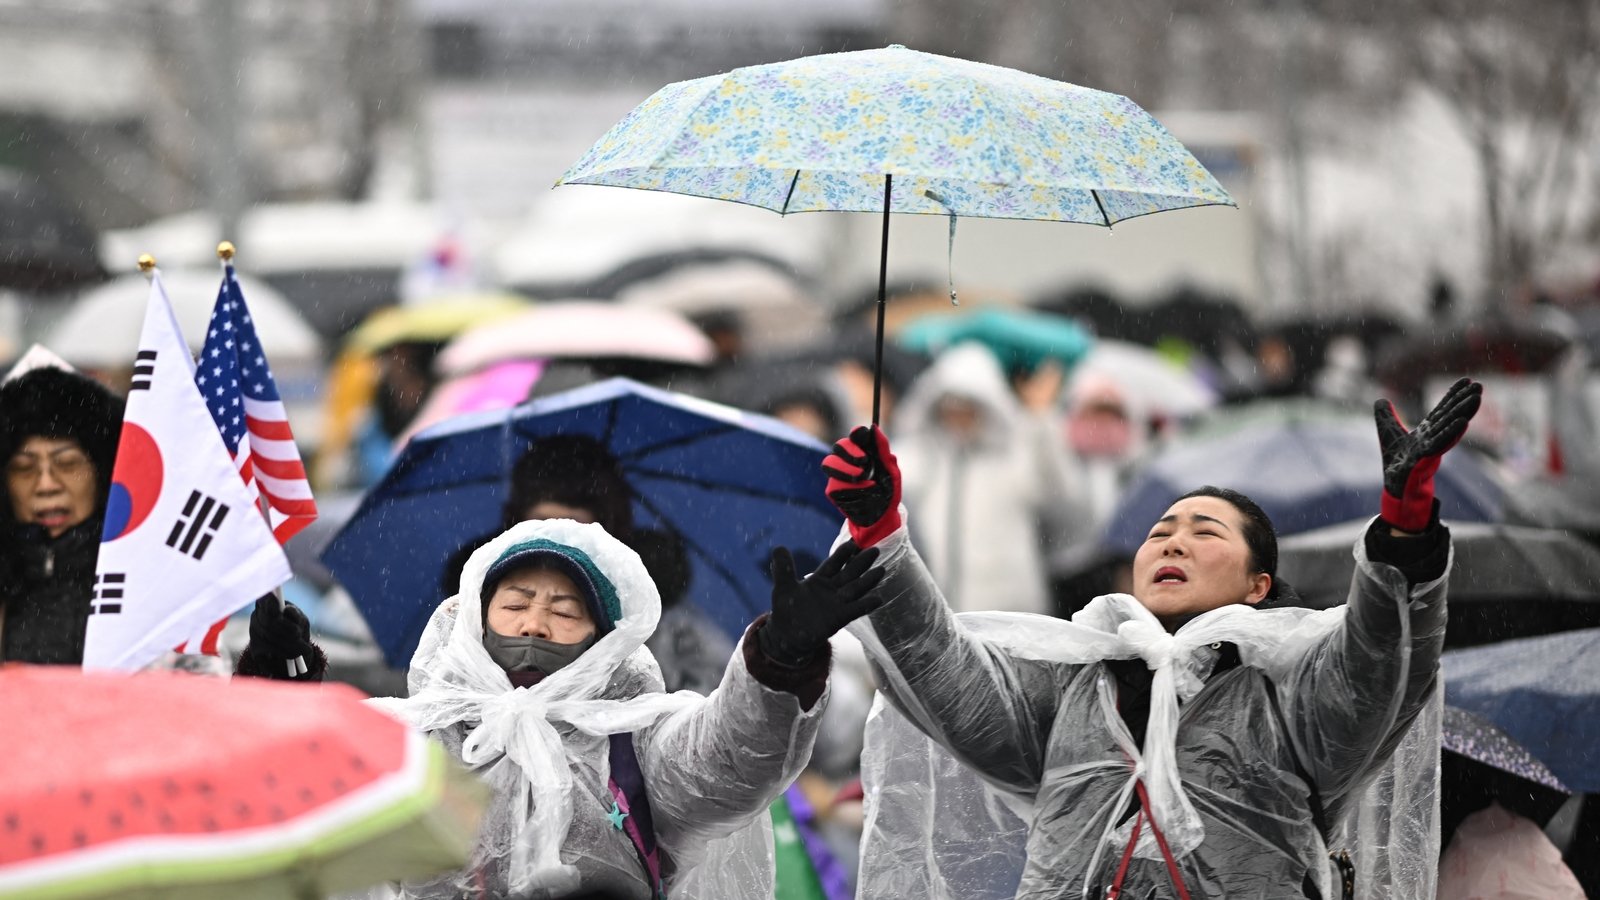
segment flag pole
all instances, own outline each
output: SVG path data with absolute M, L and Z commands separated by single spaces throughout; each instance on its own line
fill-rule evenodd
M 216 252 L 219 262 L 225 271 L 232 263 L 237 251 L 235 246 L 231 241 L 223 240 L 217 245 Z M 299 656 L 285 662 L 285 666 L 288 676 L 292 679 L 309 672 L 304 656 Z M 276 599 L 280 614 L 286 610 L 287 603 L 280 587 L 274 589 L 271 596 Z M 270 518 L 264 505 L 258 505 L 258 509 L 270 525 Z

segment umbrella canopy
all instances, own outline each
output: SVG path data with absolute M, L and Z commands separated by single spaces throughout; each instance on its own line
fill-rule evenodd
M 1594 663 L 1600 653 L 1600 629 L 1589 629 L 1445 652 L 1440 663 L 1448 702 L 1485 718 L 1524 745 L 1573 791 L 1600 793 L 1600 667 Z
M 346 347 L 362 352 L 373 353 L 395 344 L 416 342 L 443 343 L 470 328 L 512 317 L 529 310 L 530 304 L 526 298 L 510 294 L 491 294 L 438 299 L 417 305 L 384 308 L 367 317 L 347 338 Z
M 97 259 L 97 236 L 82 215 L 31 175 L 0 168 L 0 287 L 30 292 L 55 291 L 105 279 L 105 273 Z
M 1443 709 L 1440 787 L 1443 847 L 1448 845 L 1449 835 L 1465 816 L 1495 801 L 1543 826 L 1569 798 L 1571 791 L 1534 754 L 1484 717 L 1448 704 Z
M 1089 353 L 1094 340 L 1081 326 L 1067 318 L 1030 310 L 989 308 L 969 314 L 945 314 L 925 317 L 909 325 L 899 333 L 897 340 L 911 349 L 930 354 L 936 354 L 958 343 L 975 341 L 989 348 L 1007 370 L 1032 370 L 1047 360 L 1054 360 L 1069 370 Z
M 884 210 L 886 172 L 897 177 L 889 211 L 1110 224 L 1145 213 L 1234 202 L 1192 155 L 1142 108 L 1125 97 L 985 64 L 893 47 L 829 54 L 740 69 L 663 87 L 616 125 L 561 178 L 557 184 L 598 184 L 674 192 L 750 204 L 783 213 L 820 210 L 874 212 Z
M 1149 114 L 1125 97 L 985 64 L 922 53 L 894 45 L 884 49 L 822 55 L 754 67 L 665 86 L 628 114 L 558 180 L 558 184 L 596 184 L 678 193 L 750 204 L 779 212 L 826 211 L 884 212 L 878 331 L 882 335 L 890 212 L 1074 222 L 1104 225 L 1163 210 L 1235 203 L 1203 166 Z
M 324 554 L 324 560 L 356 600 L 392 666 L 407 663 L 428 618 L 441 599 L 440 582 L 447 559 L 472 540 L 499 529 L 513 464 L 540 437 L 581 434 L 597 439 L 617 459 L 633 493 L 635 526 L 668 530 L 682 539 L 692 567 L 687 596 L 734 636 L 768 606 L 771 587 L 766 568 L 771 551 L 780 544 L 822 560 L 838 531 L 838 517 L 823 493 L 825 479 L 816 465 L 826 446 L 774 420 L 620 379 L 614 379 L 501 411 L 472 414 L 446 422 L 414 438 Z
M 1567 531 L 1489 523 L 1465 522 L 1449 524 L 1455 553 L 1449 588 L 1451 607 L 1445 646 L 1460 647 L 1600 626 L 1600 549 Z M 1310 607 L 1325 608 L 1344 603 L 1355 564 L 1350 548 L 1365 530 L 1367 518 L 1287 537 L 1279 546 L 1279 572 Z
M 441 352 L 435 366 L 443 376 L 461 375 L 505 361 L 539 359 L 630 359 L 690 366 L 706 366 L 715 358 L 712 342 L 682 315 L 667 310 L 589 301 L 567 301 L 542 304 L 520 315 L 490 323 L 462 333 Z
M 1181 288 L 1166 299 L 1145 311 L 1144 318 L 1149 341 L 1167 337 L 1181 339 L 1214 359 L 1220 359 L 1228 343 L 1247 349 L 1255 345 L 1255 326 L 1237 303 L 1227 297 L 1207 294 L 1191 288 Z
M 1441 375 L 1492 373 L 1522 374 L 1543 371 L 1556 361 L 1570 344 L 1569 339 L 1552 330 L 1500 321 L 1485 321 L 1438 329 L 1421 329 L 1411 336 L 1395 343 L 1380 357 L 1374 372 L 1380 381 L 1401 390 L 1420 390 L 1426 378 Z
M 1143 541 L 1152 525 L 1178 496 L 1207 483 L 1229 488 L 1248 494 L 1270 517 L 1279 535 L 1295 534 L 1373 514 L 1380 508 L 1382 473 L 1380 449 L 1371 417 L 1318 403 L 1264 403 L 1215 415 L 1159 453 L 1129 486 L 1110 517 L 1103 540 L 1109 548 L 1131 555 Z M 1503 491 L 1473 454 L 1461 450 L 1446 456 L 1435 480 L 1444 518 L 1465 521 L 1498 521 L 1503 505 Z
M 83 294 L 43 342 L 74 365 L 87 368 L 112 369 L 132 366 L 150 288 L 148 280 L 140 273 L 120 277 Z M 239 277 L 257 333 L 274 367 L 320 363 L 323 348 L 321 338 L 285 296 L 264 283 L 243 275 Z M 191 350 L 197 353 L 202 347 L 222 277 L 218 269 L 163 270 L 161 275 L 179 324 Z
M 88 674 L 60 667 L 0 668 L 0 717 L 26 726 L 28 739 L 9 741 L 0 783 L 0 898 L 289 898 L 318 897 L 392 880 L 426 877 L 461 867 L 469 857 L 488 790 L 448 758 L 442 746 L 364 703 L 355 689 L 335 684 L 313 688 L 249 679 L 226 681 L 178 673 Z
M 1149 348 L 1128 342 L 1101 339 L 1097 341 L 1085 357 L 1072 371 L 1068 386 L 1069 395 L 1077 385 L 1092 379 L 1108 382 L 1123 391 L 1131 404 L 1151 417 L 1168 418 L 1186 418 L 1214 407 L 1218 401 L 1217 393 L 1192 371 Z

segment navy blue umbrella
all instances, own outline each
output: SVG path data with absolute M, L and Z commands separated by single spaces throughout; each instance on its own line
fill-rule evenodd
M 1294 534 L 1378 513 L 1382 488 L 1381 454 L 1371 415 L 1312 403 L 1269 403 L 1221 413 L 1190 435 L 1179 439 L 1160 452 L 1129 485 L 1108 521 L 1102 541 L 1108 548 L 1132 555 L 1156 521 L 1179 495 L 1206 484 L 1237 490 L 1252 498 L 1268 514 L 1280 535 Z M 1470 452 L 1458 450 L 1447 455 L 1435 481 L 1443 518 L 1459 521 L 1498 521 L 1503 514 L 1504 492 L 1491 474 Z
M 1585 793 L 1600 793 L 1600 663 L 1600 629 L 1587 629 L 1554 635 L 1507 641 L 1493 645 L 1445 652 L 1441 665 L 1448 703 L 1485 718 L 1527 748 L 1572 790 Z
M 682 539 L 692 567 L 687 597 L 735 637 L 770 604 L 769 554 L 779 545 L 794 549 L 801 560 L 824 558 L 841 522 L 826 498 L 820 464 L 827 447 L 776 420 L 617 378 L 502 410 L 464 415 L 432 427 L 412 440 L 323 554 L 324 561 L 354 598 L 391 666 L 407 665 L 430 614 L 442 598 L 440 582 L 447 561 L 469 541 L 498 531 L 513 464 L 540 437 L 581 434 L 598 440 L 617 458 L 633 493 L 635 526 L 670 531 Z

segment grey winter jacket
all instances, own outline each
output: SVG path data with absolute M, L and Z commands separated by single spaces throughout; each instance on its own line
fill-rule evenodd
M 1414 587 L 1398 567 L 1368 558 L 1367 542 L 1359 542 L 1346 619 L 1298 662 L 1281 684 L 1251 665 L 1217 666 L 1181 711 L 1176 742 L 1177 767 L 1188 795 L 1205 826 L 1204 842 L 1177 862 L 1191 898 L 1263 898 L 1318 897 L 1316 870 L 1328 863 L 1306 852 L 1385 761 L 1435 688 L 1446 617 L 1444 575 Z M 898 677 L 879 677 L 890 702 L 905 712 L 910 701 L 930 711 L 945 736 L 939 741 L 964 763 L 1034 802 L 1018 898 L 1072 898 L 1105 896 L 1120 860 L 1117 854 L 1101 854 L 1094 872 L 1088 869 L 1102 828 L 1090 813 L 1114 804 L 1127 772 L 1112 777 L 1093 764 L 1126 760 L 1097 705 L 1097 682 L 1103 679 L 1127 691 L 1108 662 L 1076 665 L 1016 658 L 959 625 L 915 551 L 909 547 L 879 588 L 892 598 L 870 618 L 888 656 L 873 665 L 897 670 Z M 1177 897 L 1164 861 L 1134 858 L 1121 896 L 1141 900 Z M 1401 699 L 1398 715 L 1386 722 L 1398 688 Z M 1410 665 L 1399 650 L 1409 634 Z M 1447 554 L 1448 533 L 1434 535 Z

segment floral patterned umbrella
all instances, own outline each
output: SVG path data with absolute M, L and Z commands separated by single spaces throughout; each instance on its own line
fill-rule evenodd
M 1236 204 L 1204 167 L 1149 114 L 1125 97 L 989 65 L 918 52 L 896 45 L 883 49 L 813 56 L 667 85 L 622 119 L 559 180 L 558 184 L 597 184 L 681 193 L 761 206 L 782 213 L 810 211 L 884 212 L 884 239 L 880 269 L 879 342 L 882 334 L 890 212 L 950 215 L 971 216 L 1086 223 L 1107 226 L 1139 215 L 1198 206 Z

